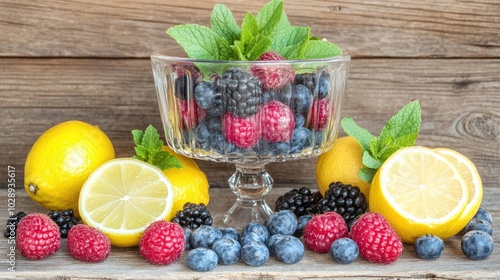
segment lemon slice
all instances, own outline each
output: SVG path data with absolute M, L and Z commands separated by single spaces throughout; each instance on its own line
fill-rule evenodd
M 82 220 L 87 225 L 100 229 L 108 236 L 113 246 L 128 247 L 138 245 L 142 234 L 148 225 L 152 222 L 166 218 L 171 212 L 174 197 L 171 183 L 159 169 L 145 162 L 129 158 L 121 158 L 108 161 L 96 169 L 89 177 L 83 185 L 79 198 L 79 209 Z
M 451 226 L 454 230 L 459 231 L 464 228 L 477 212 L 481 204 L 483 196 L 483 192 L 482 181 L 477 169 L 470 159 L 464 155 L 454 150 L 443 148 L 438 148 L 434 151 L 437 151 L 451 162 L 452 162 L 464 179 L 467 185 L 469 195 L 467 204 L 464 210 L 460 216 Z
M 400 149 L 385 161 L 376 174 L 372 182 L 369 201 L 370 209 L 383 215 L 394 228 L 404 242 L 413 244 L 420 235 L 433 234 L 443 239 L 449 238 L 459 232 L 452 226 L 464 210 L 468 202 L 468 187 L 455 165 L 439 153 L 429 148 L 415 146 L 407 148 Z

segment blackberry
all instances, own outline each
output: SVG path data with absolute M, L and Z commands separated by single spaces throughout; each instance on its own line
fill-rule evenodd
M 76 225 L 80 222 L 74 217 L 74 213 L 72 209 L 66 209 L 68 210 L 58 211 L 52 211 L 46 214 L 58 225 L 60 232 L 61 238 L 67 238 L 69 230 L 75 225 Z
M 325 193 L 325 197 L 320 200 L 316 206 L 318 213 L 331 212 L 335 212 L 341 215 L 348 224 L 358 216 L 366 212 L 368 205 L 365 195 L 360 191 L 359 187 L 348 184 L 345 185 L 340 182 L 334 182 L 329 185 L 329 189 Z
M 320 192 L 312 192 L 308 187 L 303 187 L 299 189 L 294 189 L 286 193 L 278 198 L 276 202 L 275 211 L 285 210 L 289 210 L 293 212 L 297 216 L 295 217 L 300 217 L 304 215 L 316 214 L 317 212 L 315 206 L 319 201 L 322 198 Z
M 8 218 L 6 224 L 7 226 L 5 231 L 4 232 L 4 237 L 7 238 L 12 238 L 16 236 L 16 234 L 17 226 L 21 219 L 25 217 L 26 215 L 26 213 L 21 211 L 13 215 Z
M 183 210 L 178 211 L 175 217 L 170 222 L 178 223 L 181 227 L 190 229 L 194 230 L 198 228 L 203 225 L 211 226 L 213 222 L 213 219 L 203 203 L 197 204 L 188 202 L 183 206 Z
M 214 82 L 216 94 L 221 94 L 224 98 L 228 111 L 237 116 L 245 118 L 256 114 L 259 108 L 260 100 L 262 93 L 261 82 L 252 76 L 252 74 L 241 69 L 234 68 L 230 68 L 220 77 L 216 77 Z

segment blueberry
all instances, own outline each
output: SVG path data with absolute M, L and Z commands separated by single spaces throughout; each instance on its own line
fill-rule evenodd
M 207 119 L 206 124 L 207 127 L 210 132 L 218 132 L 222 131 L 222 128 L 221 119 L 216 117 L 212 117 Z
M 215 268 L 218 262 L 218 256 L 213 250 L 205 248 L 196 248 L 188 253 L 187 259 L 187 263 L 190 268 L 195 271 L 204 272 L 209 271 Z
M 303 258 L 305 251 L 304 245 L 297 237 L 291 236 L 285 236 L 278 241 L 273 245 L 271 250 L 276 258 L 280 261 L 287 264 L 291 264 L 299 262 Z
M 438 237 L 431 234 L 426 234 L 426 235 L 418 237 L 414 245 L 415 251 L 418 257 L 422 259 L 435 259 L 439 258 L 442 254 L 444 250 L 444 243 L 442 239 Z
M 312 104 L 313 97 L 312 99 L 311 91 L 305 86 L 301 84 L 297 85 L 293 88 L 290 103 L 291 108 L 292 108 L 295 113 L 305 113 L 309 111 Z
M 191 245 L 193 248 L 197 248 L 201 247 L 206 248 L 211 248 L 212 244 L 219 239 L 222 238 L 222 232 L 218 229 L 212 226 L 202 225 L 194 231 L 192 233 L 190 239 Z
M 312 134 L 310 130 L 304 127 L 299 127 L 294 130 L 292 136 L 291 140 L 292 152 L 297 153 L 299 153 L 305 148 L 311 144 L 311 136 Z
M 323 138 L 323 132 L 321 131 L 314 131 L 314 144 L 315 148 L 319 148 L 321 146 Z
M 318 98 L 324 98 L 328 95 L 330 84 L 330 75 L 326 72 L 322 72 L 320 76 L 319 83 L 319 87 Z
M 464 231 L 466 233 L 473 230 L 478 230 L 483 231 L 489 234 L 490 235 L 492 235 L 492 226 L 490 222 L 486 220 L 482 220 L 477 218 L 474 218 L 465 226 Z
M 270 144 L 270 150 L 272 154 L 276 156 L 281 155 L 285 155 L 289 153 L 290 149 L 290 144 L 285 142 L 276 142 Z
M 276 234 L 291 235 L 296 231 L 298 225 L 297 223 L 297 219 L 295 215 L 292 211 L 288 210 L 282 210 L 271 214 L 266 224 L 267 227 L 272 235 Z
M 275 234 L 270 237 L 267 242 L 266 245 L 271 253 L 269 254 L 274 256 L 273 248 L 274 244 L 278 242 L 283 238 L 285 237 L 285 235 L 279 234 Z
M 243 246 L 250 243 L 256 241 L 256 242 L 260 242 L 262 243 L 266 241 L 263 241 L 262 237 L 253 232 L 249 232 L 249 233 L 244 234 L 241 238 L 240 242 L 242 246 Z
M 482 231 L 475 230 L 467 232 L 462 238 L 461 243 L 461 248 L 464 254 L 469 258 L 475 260 L 482 260 L 487 258 L 492 253 L 494 245 L 493 239 L 490 235 Z
M 205 123 L 202 123 L 196 127 L 195 132 L 195 138 L 197 145 L 198 145 L 204 150 L 209 150 L 211 142 L 210 141 L 212 135 L 207 126 Z
M 186 227 L 187 228 L 183 228 L 185 239 L 185 250 L 189 250 L 191 248 L 190 239 L 190 238 L 192 231 L 191 229 Z
M 491 224 L 493 224 L 493 220 L 491 215 L 485 208 L 481 207 L 480 207 L 477 212 L 473 218 L 477 218 L 481 220 L 485 220 L 489 222 Z
M 214 83 L 210 81 L 206 81 L 198 84 L 195 89 L 195 100 L 198 105 L 202 108 L 208 110 L 221 106 L 222 102 L 220 94 L 217 94 L 214 87 Z
M 297 228 L 293 235 L 297 237 L 301 237 L 303 235 L 303 231 L 307 223 L 311 220 L 313 216 L 311 215 L 303 215 L 297 219 Z
M 241 238 L 240 233 L 235 228 L 227 227 L 222 227 L 218 229 L 221 231 L 223 237 L 226 238 L 231 238 L 239 242 L 240 242 Z
M 246 264 L 252 266 L 261 266 L 265 264 L 270 257 L 269 253 L 269 249 L 263 244 L 259 242 L 255 241 L 247 244 L 242 247 L 241 252 L 241 260 Z
M 359 249 L 357 245 L 354 240 L 349 238 L 345 237 L 337 239 L 333 242 L 330 248 L 330 253 L 334 260 L 338 263 L 343 264 L 347 264 L 351 263 L 358 257 L 359 253 Z
M 226 265 L 233 264 L 237 263 L 239 261 L 240 257 L 241 250 L 241 246 L 239 242 L 231 238 L 223 238 L 216 241 L 212 246 L 212 250 L 217 253 L 218 259 L 218 263 Z
M 258 241 L 265 244 L 267 240 L 270 236 L 271 235 L 268 229 L 264 224 L 257 222 L 251 222 L 245 226 L 242 231 L 242 235 L 243 239 L 247 234 L 254 233 L 257 237 L 257 241 Z
M 305 124 L 306 119 L 305 118 L 302 114 L 298 114 L 296 115 L 295 116 L 295 128 L 298 128 L 304 126 Z
M 279 93 L 277 90 L 268 90 L 264 91 L 261 97 L 260 102 L 262 104 L 264 104 L 277 99 L 277 97 Z
M 237 147 L 233 144 L 227 141 L 227 139 L 219 132 L 217 132 L 212 134 L 211 139 L 212 146 L 215 151 L 221 154 L 229 154 L 235 151 Z

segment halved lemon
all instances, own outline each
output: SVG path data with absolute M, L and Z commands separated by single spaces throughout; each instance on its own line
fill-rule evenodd
M 477 212 L 481 204 L 483 196 L 483 192 L 482 181 L 476 167 L 471 160 L 464 155 L 454 150 L 443 148 L 436 148 L 435 151 L 437 151 L 451 162 L 452 162 L 464 179 L 467 185 L 469 195 L 467 204 L 461 215 L 456 219 L 454 224 L 451 225 L 454 231 L 459 231 L 464 228 Z
M 138 245 L 143 232 L 150 223 L 163 219 L 170 215 L 174 198 L 174 193 L 170 182 L 161 170 L 147 163 L 131 158 L 121 158 L 108 161 L 96 169 L 85 182 L 79 195 L 79 209 L 82 220 L 85 224 L 99 229 L 108 236 L 113 246 L 124 247 L 129 247 Z
M 371 211 L 381 213 L 398 233 L 403 242 L 413 244 L 418 237 L 427 234 L 432 234 L 443 239 L 451 237 L 460 231 L 452 226 L 464 210 L 468 202 L 468 189 L 467 184 L 454 164 L 433 149 L 417 146 L 400 149 L 385 161 L 376 174 L 372 182 L 369 203 Z

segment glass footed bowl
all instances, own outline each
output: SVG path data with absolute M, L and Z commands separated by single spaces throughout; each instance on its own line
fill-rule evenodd
M 176 152 L 195 159 L 234 163 L 236 170 L 228 181 L 230 188 L 236 195 L 236 202 L 223 217 L 223 224 L 240 229 L 251 221 L 265 222 L 272 211 L 263 198 L 273 187 L 273 180 L 265 169 L 266 164 L 314 157 L 330 149 L 337 137 L 351 56 L 347 53 L 327 59 L 268 61 L 221 61 L 199 60 L 169 56 L 169 49 L 152 53 L 151 60 L 159 107 L 167 145 Z

